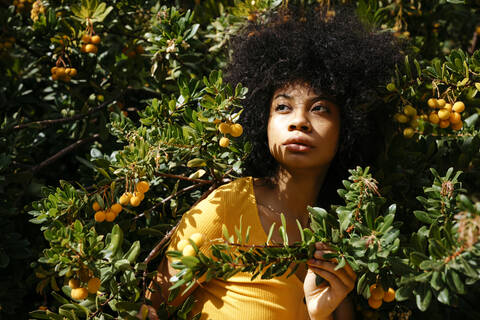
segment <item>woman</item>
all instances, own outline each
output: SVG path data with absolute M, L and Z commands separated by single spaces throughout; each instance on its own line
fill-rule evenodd
M 280 224 L 280 212 L 286 216 L 288 237 L 292 243 L 300 240 L 296 219 L 305 227 L 309 226 L 307 206 L 320 205 L 325 207 L 337 201 L 336 190 L 349 167 L 366 163 L 374 156 L 378 138 L 374 133 L 370 108 L 376 98 L 374 88 L 385 83 L 394 65 L 401 57 L 391 35 L 374 33 L 365 29 L 349 10 L 340 10 L 333 16 L 328 16 L 321 10 L 306 13 L 291 7 L 289 11 L 271 14 L 266 22 L 250 24 L 232 43 L 233 54 L 226 70 L 226 80 L 233 85 L 240 83 L 249 88 L 241 120 L 246 137 L 252 142 L 253 149 L 245 163 L 246 178 L 238 179 L 219 188 L 184 215 L 172 238 L 169 250 L 175 250 L 178 242 L 197 232 L 204 234 L 207 239 L 221 238 L 224 223 L 232 234 L 241 217 L 243 226 L 251 225 L 250 243 L 265 244 L 271 223 Z M 196 299 L 194 313 L 202 312 L 202 319 L 353 319 L 353 310 L 347 294 L 354 288 L 356 276 L 349 266 L 336 270 L 336 262 L 323 259 L 324 254 L 330 252 L 327 244 L 317 243 L 314 257 L 304 266 L 297 269 L 296 274 L 288 278 L 284 276 L 268 280 L 258 279 L 250 281 L 251 275 L 239 273 L 226 281 L 215 279 L 199 285 L 186 295 L 178 297 L 174 304 L 181 302 L 191 293 Z M 177 272 L 165 258 L 160 265 L 158 275 L 148 295 L 154 306 L 167 299 L 170 277 Z M 317 274 L 326 281 L 317 286 L 315 279 Z M 271 240 L 281 242 L 280 236 L 274 234 Z M 208 255 L 208 245 L 200 249 Z

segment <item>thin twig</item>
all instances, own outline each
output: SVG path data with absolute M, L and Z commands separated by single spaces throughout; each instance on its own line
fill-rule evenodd
M 141 217 L 145 216 L 145 214 L 154 210 L 161 205 L 162 205 L 170 200 L 175 197 L 185 192 L 195 189 L 204 185 L 203 183 L 199 183 L 197 184 L 188 186 L 171 195 L 159 202 L 151 208 L 140 214 L 134 218 L 132 219 L 135 220 Z
M 49 158 L 43 161 L 39 164 L 35 166 L 34 166 L 29 170 L 34 173 L 46 166 L 49 165 L 72 151 L 82 145 L 99 139 L 100 135 L 98 134 L 94 134 L 93 136 L 80 140 L 79 140 L 72 144 L 64 148 Z
M 17 130 L 32 126 L 40 125 L 41 126 L 56 124 L 61 123 L 65 123 L 74 121 L 79 120 L 85 118 L 98 111 L 102 109 L 106 106 L 115 101 L 117 97 L 116 97 L 105 102 L 86 113 L 66 118 L 54 119 L 36 121 L 17 125 L 12 128 L 12 130 Z

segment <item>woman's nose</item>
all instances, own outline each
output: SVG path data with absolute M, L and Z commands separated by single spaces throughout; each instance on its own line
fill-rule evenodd
M 300 112 L 294 116 L 289 125 L 289 131 L 298 130 L 305 132 L 309 132 L 311 129 L 311 125 L 310 123 L 303 112 Z

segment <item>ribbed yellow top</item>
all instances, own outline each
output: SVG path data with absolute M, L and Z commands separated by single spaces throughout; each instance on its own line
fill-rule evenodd
M 196 300 L 192 315 L 202 311 L 201 319 L 224 320 L 230 319 L 241 320 L 293 319 L 298 320 L 309 319 L 306 307 L 303 301 L 304 295 L 302 282 L 294 275 L 287 278 L 288 271 L 281 277 L 266 280 L 258 279 L 251 281 L 251 275 L 246 273 L 240 273 L 230 278 L 226 281 L 215 279 L 205 282 L 192 293 Z M 207 239 L 222 238 L 222 224 L 226 225 L 230 234 L 235 234 L 235 226 L 239 227 L 240 217 L 242 216 L 243 235 L 248 226 L 251 225 L 249 244 L 265 244 L 267 236 L 261 224 L 257 209 L 256 201 L 253 189 L 253 182 L 251 177 L 236 180 L 219 188 L 185 214 L 182 218 L 178 228 L 174 234 L 168 250 L 175 250 L 178 242 L 182 239 L 187 239 L 193 234 L 198 232 L 204 234 Z M 208 240 L 200 249 L 204 254 L 209 255 Z

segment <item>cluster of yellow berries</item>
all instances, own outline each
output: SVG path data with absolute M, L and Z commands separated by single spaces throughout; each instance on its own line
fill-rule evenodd
M 395 291 L 393 288 L 389 288 L 386 292 L 381 285 L 382 284 L 372 284 L 369 289 L 370 291 L 370 298 L 368 299 L 368 303 L 371 308 L 376 309 L 377 309 L 382 305 L 383 301 L 388 302 L 392 302 L 395 298 Z
M 413 136 L 418 125 L 418 117 L 417 110 L 413 107 L 410 105 L 408 105 L 403 108 L 403 113 L 399 113 L 395 114 L 394 119 L 398 122 L 404 124 L 409 123 L 410 126 L 405 128 L 403 131 L 403 135 L 408 138 L 410 138 Z
M 35 23 L 38 19 L 38 15 L 41 14 L 45 14 L 45 8 L 42 3 L 41 0 L 38 0 L 33 3 L 33 4 L 30 15 L 31 18 Z
M 450 127 L 454 130 L 460 130 L 463 126 L 461 114 L 465 109 L 465 105 L 462 101 L 458 101 L 453 104 L 447 103 L 444 99 L 440 99 L 430 98 L 427 102 L 429 107 L 437 110 L 430 112 L 428 119 L 430 123 L 438 125 L 441 128 L 445 128 Z
M 188 239 L 183 239 L 178 242 L 177 246 L 177 250 L 182 252 L 183 257 L 184 256 L 195 256 L 196 253 L 194 248 L 190 243 Z M 199 233 L 195 233 L 190 236 L 189 239 L 193 241 L 197 247 L 198 248 L 200 248 L 204 242 L 205 238 L 203 234 Z
M 109 222 L 113 222 L 118 215 L 123 209 L 123 207 L 118 203 L 113 204 L 111 207 L 104 209 L 106 210 L 100 210 L 102 209 L 98 202 L 94 202 L 92 206 L 92 208 L 96 211 L 94 217 L 95 221 L 97 222 L 101 222 L 105 221 Z
M 224 136 L 220 139 L 219 144 L 222 147 L 228 147 L 230 143 L 230 139 L 225 136 L 225 135 L 229 134 L 233 137 L 238 137 L 242 135 L 243 133 L 243 127 L 239 124 L 237 123 L 231 124 L 223 122 L 219 124 L 218 129 Z
M 145 51 L 142 45 L 138 45 L 134 46 L 126 46 L 122 49 L 122 53 L 126 55 L 129 58 L 134 58 L 136 55 L 140 55 L 144 53 Z
M 16 7 L 16 11 L 19 12 L 25 10 L 27 5 L 30 3 L 33 3 L 33 0 L 13 0 L 12 4 Z
M 65 82 L 70 82 L 71 78 L 77 75 L 77 71 L 75 68 L 67 67 L 68 68 L 62 67 L 58 67 L 56 66 L 51 68 L 51 79 L 55 81 L 57 80 L 61 80 Z
M 84 282 L 84 286 L 81 286 L 81 280 L 73 278 L 69 280 L 68 284 L 71 289 L 71 297 L 76 300 L 83 300 L 87 298 L 89 293 L 92 294 L 96 294 L 99 289 L 101 284 L 101 280 L 97 277 L 93 277 Z
M 134 207 L 138 206 L 144 198 L 144 194 L 149 190 L 149 183 L 145 181 L 141 181 L 136 184 L 135 188 L 135 192 L 126 192 L 122 194 L 119 199 L 118 203 L 113 204 L 112 206 L 104 210 L 103 211 L 101 207 L 97 201 L 93 203 L 92 207 L 95 212 L 94 218 L 96 222 L 101 222 L 105 221 L 109 222 L 113 222 L 119 214 L 123 209 L 123 206 L 130 205 Z
M 82 44 L 81 48 L 81 52 L 87 53 L 91 53 L 95 54 L 99 51 L 97 45 L 101 43 L 101 39 L 99 35 L 95 35 L 91 36 L 86 34 L 84 34 L 81 39 Z
M 9 37 L 2 41 L 0 41 L 0 50 L 4 49 L 8 49 L 12 48 L 14 43 L 15 43 L 16 39 L 13 37 Z

